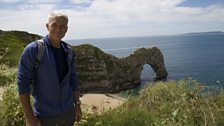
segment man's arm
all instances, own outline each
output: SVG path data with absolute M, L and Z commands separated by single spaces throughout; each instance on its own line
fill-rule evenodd
M 74 102 L 75 104 L 79 104 L 80 102 L 80 98 L 79 100 L 80 96 L 80 91 L 75 91 L 73 92 L 74 98 Z
M 25 117 L 26 122 L 26 126 L 36 126 L 40 125 L 40 123 L 38 119 L 36 119 L 38 118 L 34 116 L 31 105 L 30 98 L 30 93 L 23 93 L 25 94 L 20 94 L 19 97 L 23 110 Z

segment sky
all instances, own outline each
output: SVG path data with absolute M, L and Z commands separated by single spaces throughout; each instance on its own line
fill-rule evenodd
M 5 31 L 12 30 L 27 31 L 27 32 L 44 36 L 48 33 L 46 27 L 47 15 L 52 11 L 61 11 L 67 14 L 69 18 L 68 31 L 64 39 L 77 39 L 100 38 L 146 36 L 172 35 L 193 32 L 224 31 L 224 0 L 0 0 L 0 29 Z

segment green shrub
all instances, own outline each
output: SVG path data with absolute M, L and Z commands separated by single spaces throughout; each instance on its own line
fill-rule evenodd
M 15 81 L 9 85 L 5 87 L 4 93 L 2 99 L 4 100 L 0 101 L 0 124 L 4 126 L 21 126 L 25 125 L 24 118 L 21 105 L 19 102 L 19 99 L 17 91 L 16 81 Z
M 3 86 L 8 85 L 14 81 L 16 77 L 17 71 L 17 67 L 9 67 L 9 66 L 4 64 L 0 64 L 0 86 Z

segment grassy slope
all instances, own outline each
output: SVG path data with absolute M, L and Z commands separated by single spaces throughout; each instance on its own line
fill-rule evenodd
M 10 67 L 15 66 L 17 66 L 19 58 L 20 58 L 22 51 L 25 46 L 25 45 L 34 40 L 40 38 L 40 36 L 32 34 L 26 33 L 28 32 L 14 31 L 0 31 L 0 64 L 6 64 L 10 66 Z
M 1 69 L 0 78 L 0 86 L 2 86 L 7 85 L 7 84 L 12 82 L 15 78 L 16 73 L 17 69 L 18 61 L 25 46 L 30 42 L 36 39 L 40 38 L 40 36 L 32 34 L 26 32 L 16 31 L 1 31 L 0 29 L 0 71 Z

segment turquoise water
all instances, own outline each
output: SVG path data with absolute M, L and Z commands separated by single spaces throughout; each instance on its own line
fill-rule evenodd
M 150 47 L 157 46 L 162 52 L 164 56 L 165 63 L 168 74 L 168 79 L 173 79 L 177 80 L 190 77 L 197 80 L 202 83 L 209 85 L 219 84 L 224 85 L 224 40 L 224 33 L 218 33 L 216 34 L 190 34 L 171 36 L 144 37 L 117 38 L 90 39 L 75 40 L 71 40 L 67 41 L 69 43 L 73 45 L 77 45 L 87 43 L 94 45 L 98 47 L 104 51 L 104 52 L 112 54 L 118 57 L 125 57 L 129 55 L 134 52 L 137 48 L 144 47 Z M 147 81 L 151 81 L 154 77 L 154 73 L 149 65 L 145 65 L 141 77 L 142 83 Z

